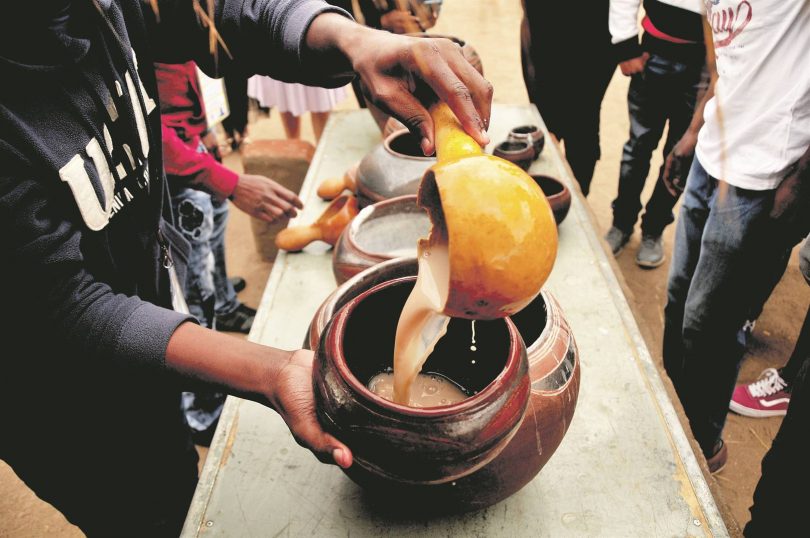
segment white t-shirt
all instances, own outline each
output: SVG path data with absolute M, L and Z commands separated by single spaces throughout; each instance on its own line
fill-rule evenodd
M 699 133 L 696 155 L 708 173 L 737 187 L 754 190 L 776 189 L 789 167 L 810 148 L 810 0 L 706 0 L 707 16 L 713 32 L 719 78 L 716 85 L 715 96 L 707 104 L 704 112 L 705 124 Z

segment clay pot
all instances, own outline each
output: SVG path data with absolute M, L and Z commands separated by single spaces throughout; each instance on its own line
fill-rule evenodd
M 349 194 L 344 194 L 332 201 L 317 220 L 309 225 L 295 226 L 284 229 L 276 237 L 275 243 L 278 248 L 293 252 L 299 251 L 314 241 L 321 240 L 333 246 L 346 226 L 359 212 L 356 198 Z
M 515 164 L 524 170 L 528 170 L 535 156 L 534 148 L 528 141 L 511 141 L 507 140 L 494 148 L 493 155 L 511 162 Z
M 393 403 L 374 394 L 365 387 L 373 376 L 391 368 L 397 320 L 415 281 L 415 277 L 405 277 L 380 284 L 348 302 L 327 325 L 317 349 L 313 380 L 318 417 L 324 428 L 350 446 L 354 455 L 354 463 L 346 473 L 362 486 L 385 493 L 402 485 L 427 487 L 460 480 L 490 463 L 506 446 L 522 422 L 530 394 L 527 359 L 523 342 L 512 322 L 504 319 L 476 323 L 477 352 L 470 349 L 471 321 L 453 318 L 422 371 L 440 374 L 464 387 L 471 396 L 456 404 L 426 408 L 414 408 Z
M 515 493 L 535 477 L 559 446 L 572 420 L 579 391 L 580 367 L 577 348 L 572 333 L 556 300 L 544 290 L 532 303 L 511 318 L 527 345 L 531 393 L 526 415 L 513 438 L 494 460 L 480 469 L 452 483 L 425 485 L 396 483 L 382 478 L 369 481 L 378 504 L 395 506 L 397 498 L 406 498 L 428 511 L 442 513 L 480 509 L 500 501 Z M 381 283 L 417 273 L 416 259 L 401 258 L 383 262 L 351 278 L 328 297 L 315 314 L 306 339 L 310 348 L 315 348 L 327 324 L 337 311 L 353 299 Z M 482 322 L 476 322 L 476 333 Z
M 415 194 L 380 202 L 364 208 L 343 232 L 337 242 L 333 254 L 333 272 L 338 283 L 342 283 L 359 272 L 380 262 L 399 257 L 416 257 L 416 245 L 419 238 L 428 236 L 430 229 L 430 220 L 425 211 L 417 206 Z
M 534 125 L 524 125 L 511 130 L 507 138 L 507 141 L 516 142 L 526 142 L 532 145 L 534 152 L 534 159 L 536 160 L 540 155 L 544 147 L 545 140 L 543 131 L 538 127 Z
M 553 211 L 555 220 L 558 225 L 564 220 L 567 215 L 570 208 L 571 200 L 571 194 L 568 188 L 560 181 L 549 176 L 541 175 L 532 175 L 532 177 L 543 191 Z
M 357 170 L 357 196 L 361 208 L 383 200 L 416 193 L 423 174 L 437 160 L 433 157 L 424 157 L 420 147 L 420 138 L 406 130 L 399 130 L 390 135 L 361 160 Z

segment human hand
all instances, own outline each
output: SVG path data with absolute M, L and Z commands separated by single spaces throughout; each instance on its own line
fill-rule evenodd
M 793 166 L 777 188 L 774 197 L 773 207 L 770 212 L 770 217 L 777 222 L 787 230 L 795 231 L 803 236 L 808 232 L 808 224 L 810 224 L 810 181 L 810 163 L 800 161 Z
M 419 19 L 408 11 L 395 9 L 386 13 L 381 17 L 380 21 L 382 28 L 396 34 L 402 34 L 418 32 L 422 31 Z
M 687 131 L 675 146 L 666 158 L 662 178 L 665 186 L 672 196 L 677 197 L 683 192 L 688 175 L 692 162 L 697 141 L 697 135 L 691 131 Z
M 289 428 L 298 444 L 312 451 L 319 460 L 325 463 L 335 463 L 344 469 L 350 467 L 353 459 L 350 449 L 331 435 L 323 431 L 316 418 L 312 378 L 313 360 L 313 351 L 299 350 L 290 354 L 288 362 L 278 370 L 270 385 L 267 397 L 271 406 L 280 414 Z
M 201 141 L 207 150 L 209 154 L 211 154 L 217 162 L 222 162 L 222 157 L 217 137 L 213 130 L 209 130 L 201 139 Z
M 400 120 L 412 131 L 420 133 L 422 137 L 421 148 L 424 154 L 429 155 L 434 152 L 434 125 L 425 103 L 413 95 L 419 81 L 427 84 L 440 99 L 448 104 L 459 120 L 465 131 L 482 146 L 490 142 L 486 132 L 489 122 L 493 90 L 492 85 L 481 76 L 463 56 L 458 45 L 449 40 L 400 36 L 379 32 L 375 32 L 362 42 L 362 46 L 349 47 L 347 54 L 352 61 L 354 69 L 362 79 L 370 100 L 384 111 Z
M 628 76 L 639 73 L 643 71 L 647 61 L 649 58 L 649 53 L 644 52 L 641 56 L 620 62 L 619 66 L 623 75 Z
M 303 204 L 296 194 L 268 178 L 259 175 L 241 174 L 231 197 L 234 205 L 243 211 L 256 218 L 270 223 L 274 223 L 284 219 L 295 217 L 298 209 L 303 208 Z

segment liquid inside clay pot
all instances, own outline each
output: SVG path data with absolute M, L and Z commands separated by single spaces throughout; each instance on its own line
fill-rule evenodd
M 333 256 L 333 270 L 336 280 L 341 283 L 363 270 L 383 261 L 399 257 L 416 257 L 417 253 L 416 244 L 419 239 L 428 236 L 431 226 L 430 220 L 426 212 L 418 206 L 415 195 L 409 195 L 380 202 L 364 208 L 343 232 L 336 245 Z
M 393 513 L 402 512 L 401 499 L 408 499 L 409 510 L 415 507 L 427 514 L 439 514 L 480 509 L 504 499 L 518 491 L 536 476 L 559 446 L 573 418 L 579 390 L 580 366 L 577 348 L 572 333 L 556 300 L 545 290 L 524 309 L 512 317 L 512 321 L 526 343 L 531 390 L 527 408 L 519 427 L 506 446 L 486 465 L 454 481 L 425 484 L 392 480 L 384 473 L 375 473 L 359 467 L 347 473 L 357 482 L 369 490 L 368 499 L 378 507 Z M 416 275 L 417 263 L 415 259 L 399 258 L 380 263 L 352 277 L 327 298 L 314 317 L 305 344 L 316 348 L 329 322 L 342 307 L 375 286 L 408 275 Z M 366 334 L 357 337 L 357 346 L 376 347 Z M 380 366 L 379 361 L 376 366 L 357 372 L 361 378 Z M 448 377 L 457 376 L 462 385 L 466 380 L 458 372 L 448 372 Z M 355 405 L 357 398 L 348 396 L 343 405 Z M 476 345 L 483 340 L 478 331 L 480 321 L 476 323 Z M 335 426 L 328 419 L 321 417 L 324 427 Z M 376 406 L 364 403 L 366 410 L 376 412 Z M 462 330 L 469 327 L 470 321 L 464 320 L 460 326 Z M 460 356 L 466 358 L 470 351 L 461 349 Z M 462 343 L 468 346 L 469 341 L 462 337 Z M 390 339 L 389 347 L 393 345 L 393 332 Z M 318 384 L 316 372 L 316 392 Z
M 476 352 L 470 349 L 471 328 L 469 320 L 453 319 L 422 369 L 424 373 L 441 375 L 463 388 L 470 397 L 452 405 L 418 408 L 395 404 L 371 392 L 366 386 L 373 376 L 392 368 L 394 338 L 399 314 L 416 280 L 413 276 L 382 283 L 348 302 L 327 326 L 316 351 L 314 382 L 318 418 L 326 429 L 352 448 L 355 463 L 346 473 L 362 486 L 386 492 L 405 486 L 427 487 L 459 480 L 489 464 L 507 445 L 521 423 L 529 398 L 528 365 L 523 344 L 514 325 L 503 319 L 476 323 Z
M 362 159 L 357 169 L 357 196 L 361 207 L 399 196 L 416 194 L 422 177 L 425 171 L 437 161 L 434 157 L 426 157 L 421 153 L 420 138 L 407 130 L 399 130 L 390 135 Z

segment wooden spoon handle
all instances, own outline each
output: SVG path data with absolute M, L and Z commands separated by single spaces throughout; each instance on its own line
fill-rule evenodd
M 317 190 L 317 194 L 321 199 L 329 201 L 337 197 L 346 189 L 351 189 L 351 186 L 349 185 L 348 176 L 344 175 L 343 177 L 336 177 L 328 178 L 322 181 Z
M 305 247 L 312 242 L 322 238 L 322 233 L 320 227 L 310 225 L 308 226 L 296 226 L 284 229 L 276 235 L 275 243 L 278 248 L 292 252 L 300 251 Z
M 434 124 L 437 161 L 443 162 L 466 156 L 480 155 L 484 152 L 475 140 L 465 132 L 455 115 L 446 103 L 439 103 L 431 106 L 430 111 Z

